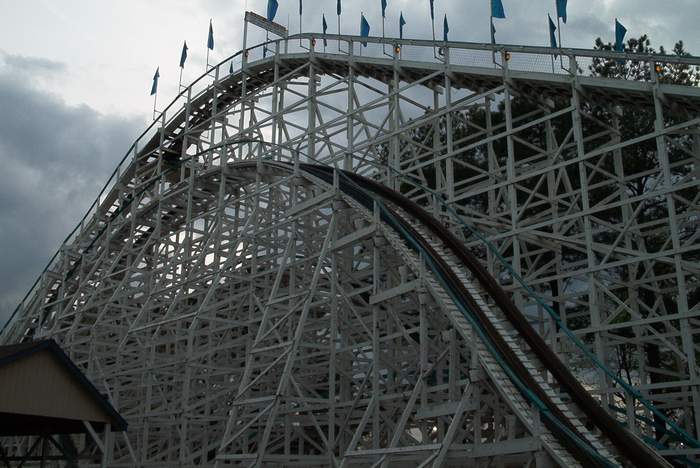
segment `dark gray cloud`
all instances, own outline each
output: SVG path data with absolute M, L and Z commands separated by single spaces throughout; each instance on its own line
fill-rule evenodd
M 37 72 L 43 74 L 47 72 L 60 72 L 65 71 L 66 67 L 63 63 L 50 60 L 45 58 L 37 57 L 29 57 L 20 55 L 10 54 L 0 51 L 0 65 L 7 71 L 11 70 L 25 75 L 29 73 Z
M 4 323 L 10 312 L 24 295 L 66 235 L 80 219 L 142 125 L 140 121 L 104 116 L 86 106 L 70 107 L 58 98 L 32 85 L 47 75 L 63 71 L 63 65 L 49 60 L 3 54 L 0 58 L 0 171 L 0 323 Z

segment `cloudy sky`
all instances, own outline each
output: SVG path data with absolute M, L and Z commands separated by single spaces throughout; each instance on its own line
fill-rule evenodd
M 178 64 L 183 39 L 188 41 L 189 57 L 184 73 L 185 82 L 203 73 L 209 18 L 213 19 L 216 48 L 211 60 L 223 59 L 240 49 L 242 40 L 242 19 L 245 8 L 264 14 L 266 0 L 0 0 L 0 205 L 0 324 L 4 321 L 90 203 L 135 136 L 146 126 L 153 106 L 149 92 L 155 66 L 161 66 L 160 101 L 169 101 L 176 92 L 179 71 Z M 700 0 L 569 0 L 569 22 L 563 28 L 564 46 L 589 47 L 598 36 L 611 41 L 615 16 L 627 26 L 630 36 L 648 33 L 655 47 L 662 44 L 670 48 L 676 40 L 684 40 L 688 51 L 700 55 L 700 31 L 696 23 L 700 13 Z M 554 0 L 503 0 L 508 18 L 497 22 L 498 42 L 537 45 L 547 45 L 546 12 L 554 13 Z M 436 19 L 448 15 L 451 40 L 488 42 L 488 0 L 435 0 Z M 429 38 L 429 0 L 388 0 L 386 35 L 398 35 L 398 14 L 402 10 L 407 23 L 404 36 L 414 38 Z M 361 10 L 371 23 L 373 35 L 381 30 L 380 0 L 343 0 L 342 32 L 357 35 Z M 335 0 L 304 0 L 304 31 L 320 31 L 322 12 L 326 12 L 331 33 L 336 31 Z M 298 33 L 298 0 L 279 0 L 278 22 Z M 263 39 L 260 32 L 250 42 Z

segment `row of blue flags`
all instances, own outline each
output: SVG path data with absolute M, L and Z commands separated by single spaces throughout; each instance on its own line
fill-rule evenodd
M 506 13 L 502 0 L 490 0 L 491 6 L 491 22 L 490 26 L 491 38 L 491 42 L 495 44 L 496 40 L 496 29 L 492 19 L 506 19 Z M 616 19 L 616 34 L 615 50 L 620 51 L 624 49 L 624 37 L 627 31 L 622 24 Z M 557 19 L 561 19 L 565 25 L 567 21 L 567 6 L 568 0 L 555 0 Z M 268 0 L 267 9 L 267 20 L 273 21 L 279 5 L 277 0 Z M 550 43 L 551 47 L 557 48 L 556 31 L 558 29 L 548 14 L 549 21 Z M 363 14 L 361 15 L 360 36 L 368 37 L 370 26 Z M 444 41 L 448 41 L 449 26 L 446 14 L 443 23 L 443 37 Z M 403 39 L 403 27 L 407 24 L 401 11 L 399 21 L 399 28 L 400 38 Z M 380 0 L 381 6 L 382 18 L 386 18 L 386 12 L 388 0 Z M 435 20 L 434 0 L 429 0 L 429 5 L 431 20 Z M 341 0 L 337 0 L 336 14 L 341 16 L 342 10 Z M 209 39 L 211 46 L 208 48 L 213 49 L 213 35 L 210 23 L 210 35 Z M 327 30 L 327 25 L 324 13 L 323 15 L 323 33 L 326 34 Z M 299 14 L 301 17 L 303 10 L 303 0 L 299 0 Z M 328 41 L 324 39 L 324 46 Z
M 214 37 L 212 20 L 210 20 L 208 35 L 207 42 L 207 46 L 208 50 L 214 50 Z M 187 43 L 188 42 L 184 41 L 181 53 L 179 65 L 180 68 L 184 68 L 188 55 L 188 48 Z
M 491 43 L 496 44 L 496 30 L 493 19 L 506 19 L 506 12 L 502 0 L 490 0 L 491 6 L 491 19 L 490 23 Z M 615 18 L 615 38 L 614 51 L 624 52 L 624 41 L 627 31 L 626 27 Z M 548 13 L 548 22 L 550 46 L 555 49 L 562 45 L 557 43 L 557 25 Z M 568 0 L 555 0 L 557 20 L 561 20 L 565 25 L 567 21 L 567 7 Z M 267 0 L 267 20 L 274 21 L 279 5 L 278 0 Z M 371 26 L 362 12 L 360 23 L 360 37 L 369 37 Z M 214 36 L 212 19 L 210 20 L 207 41 L 207 50 L 214 50 Z M 180 57 L 179 68 L 184 68 L 188 55 L 188 47 L 186 41 L 184 41 Z M 151 90 L 151 95 L 156 94 L 160 75 L 158 66 L 154 75 Z M 404 36 L 404 27 L 407 23 L 401 10 L 399 20 L 399 36 L 402 40 Z M 449 25 L 446 14 L 443 21 L 443 41 L 448 42 Z M 386 11 L 388 4 L 388 0 L 380 0 L 381 6 L 382 18 L 386 18 Z M 429 5 L 431 20 L 435 20 L 434 0 L 429 0 Z M 322 25 L 323 35 L 327 34 L 328 26 L 324 13 L 322 19 Z M 337 0 L 336 14 L 341 16 L 342 10 L 341 0 Z M 303 7 L 303 0 L 299 0 L 299 15 L 302 15 Z M 327 39 L 324 38 L 324 46 L 327 46 Z M 367 42 L 362 42 L 363 46 L 367 46 Z

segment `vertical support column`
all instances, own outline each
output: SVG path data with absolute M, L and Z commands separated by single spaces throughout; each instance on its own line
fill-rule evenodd
M 355 71 L 353 58 L 354 51 L 352 47 L 349 48 L 347 81 L 347 105 L 346 128 L 347 148 L 344 159 L 343 168 L 348 171 L 352 171 L 353 167 L 354 137 L 354 108 L 355 92 L 354 88 L 355 78 Z
M 275 45 L 274 68 L 273 74 L 272 105 L 271 111 L 273 116 L 272 121 L 271 136 L 273 152 L 278 152 L 278 159 L 281 159 L 281 152 L 278 148 L 278 143 L 281 139 L 282 134 L 279 130 L 281 126 L 280 123 L 281 118 L 279 104 L 280 99 L 279 70 L 279 53 L 280 43 L 276 41 Z
M 315 61 L 313 44 L 310 42 L 309 61 L 309 70 L 308 93 L 309 97 L 308 118 L 308 154 L 312 161 L 316 158 L 316 114 L 317 110 L 316 93 L 316 80 Z M 295 158 L 295 174 L 298 170 L 298 154 Z
M 497 189 L 493 188 L 496 183 L 495 173 L 498 168 L 498 164 L 493 144 L 491 140 L 493 133 L 492 113 L 491 112 L 492 100 L 491 95 L 487 95 L 484 102 L 485 110 L 486 136 L 489 140 L 487 144 L 487 158 L 489 187 L 488 194 L 488 217 L 492 220 L 496 219 L 497 207 Z M 491 249 L 486 249 L 487 257 L 487 266 L 489 273 L 496 278 L 496 259 Z
M 334 462 L 335 453 L 336 425 L 336 381 L 337 377 L 336 362 L 337 348 L 339 344 L 338 315 L 339 311 L 338 294 L 339 296 L 338 285 L 339 280 L 338 269 L 338 252 L 334 247 L 338 237 L 338 230 L 335 230 L 331 242 L 332 251 L 330 252 L 331 268 L 330 274 L 331 278 L 331 289 L 330 326 L 328 343 L 329 347 L 328 398 L 328 430 L 327 439 L 329 443 L 328 463 L 331 467 Z M 344 204 L 338 195 L 339 182 L 338 179 L 338 170 L 334 171 L 334 187 L 337 197 L 334 201 L 334 212 L 338 213 L 344 208 Z M 339 223 L 344 222 L 341 215 Z
M 434 163 L 435 191 L 439 193 L 443 193 L 445 184 L 444 181 L 444 175 L 442 169 L 442 164 L 439 159 L 440 155 L 441 139 L 439 124 L 440 119 L 437 116 L 438 108 L 440 107 L 439 98 L 439 90 L 433 87 L 433 143 L 432 147 Z M 434 205 L 433 212 L 436 214 L 440 213 L 441 206 L 438 200 L 434 200 Z
M 248 24 L 246 20 L 244 23 L 244 34 L 242 59 L 240 77 L 241 75 L 241 93 L 240 110 L 239 121 L 238 136 L 239 138 L 243 136 L 243 130 L 245 127 L 245 102 L 247 91 L 248 61 L 248 51 L 246 47 L 247 35 L 247 28 Z M 245 145 L 239 145 L 239 160 L 243 160 L 243 153 Z
M 304 280 L 303 276 L 304 272 L 299 270 L 292 259 L 297 259 L 297 235 L 300 224 L 296 218 L 290 223 L 291 231 L 291 242 L 289 253 L 288 278 L 288 310 L 294 310 L 296 300 L 295 296 L 297 289 L 297 279 L 300 278 L 300 283 L 311 284 L 311 278 Z M 298 177 L 294 177 L 289 189 L 290 191 L 290 201 L 289 205 L 290 209 L 296 206 L 303 193 L 303 187 Z M 295 435 L 295 431 L 291 421 L 292 417 L 285 416 L 284 420 L 285 430 L 285 443 L 291 450 L 291 439 Z M 294 329 L 291 320 L 287 325 L 283 339 L 291 342 L 294 338 Z M 270 284 L 266 287 L 272 292 L 274 286 Z M 295 164 L 298 164 L 298 155 L 295 159 Z M 283 239 L 279 239 L 278 243 L 283 244 Z M 285 264 L 288 260 L 286 259 L 280 263 Z M 271 226 L 275 223 L 271 221 Z M 299 447 L 300 452 L 303 449 Z M 319 262 L 323 261 L 319 258 Z
M 508 61 L 503 58 L 505 116 L 507 136 L 506 138 L 507 146 L 507 161 L 506 165 L 507 181 L 508 205 L 510 209 L 511 231 L 515 233 L 518 227 L 518 208 L 517 191 L 515 185 L 515 154 L 514 139 L 512 134 L 513 128 L 513 118 L 511 96 L 508 74 Z M 512 234 L 511 238 L 512 248 L 512 267 L 517 275 L 522 276 L 521 265 L 521 254 L 519 238 L 516 234 Z M 522 295 L 519 291 L 519 287 L 514 290 L 514 301 L 518 308 L 522 308 L 523 304 Z
M 48 454 L 48 450 L 47 450 L 49 446 L 48 441 L 48 437 L 50 436 L 41 436 L 41 451 L 40 468 L 45 468 L 46 466 L 46 458 Z M 103 466 L 107 466 L 104 463 L 104 453 L 103 456 Z
M 214 81 L 213 86 L 211 86 L 212 91 L 211 116 L 209 143 L 210 148 L 216 147 L 216 125 L 219 119 L 215 117 L 217 114 L 218 108 L 219 76 L 221 67 L 217 65 L 214 69 Z M 203 166 L 208 167 L 213 163 L 214 157 L 214 151 L 210 150 L 204 159 Z M 222 154 L 224 150 L 223 149 L 219 149 L 220 154 Z M 185 147 L 182 151 L 186 151 Z
M 445 106 L 448 110 L 446 117 L 446 136 L 447 154 L 451 155 L 454 149 L 453 140 L 452 111 L 450 110 L 452 106 L 451 93 L 451 81 L 449 69 L 450 57 L 449 47 L 444 47 L 445 67 L 444 76 L 445 98 Z M 454 164 L 453 160 L 454 156 L 450 156 L 445 160 L 446 178 L 446 196 L 448 201 L 452 202 L 454 199 Z
M 103 454 L 101 464 L 101 468 L 107 468 L 111 465 L 112 459 L 113 442 L 114 442 L 113 434 L 111 431 L 111 426 L 109 423 L 105 425 L 104 431 Z
M 190 390 L 190 382 L 192 378 L 192 366 L 191 362 L 193 351 L 194 331 L 197 321 L 193 320 L 187 331 L 186 359 L 181 364 L 185 368 L 183 385 L 182 390 L 180 406 L 180 430 L 179 436 L 180 440 L 179 455 L 179 461 L 183 465 L 187 463 L 188 450 L 189 445 L 188 436 L 188 405 Z
M 581 206 L 583 213 L 583 225 L 587 259 L 587 267 L 590 271 L 587 273 L 589 312 L 590 310 L 591 328 L 599 329 L 601 322 L 600 308 L 598 304 L 598 289 L 593 270 L 597 264 L 593 246 L 592 226 L 589 212 L 590 204 L 588 188 L 587 171 L 584 160 L 585 153 L 584 138 L 581 115 L 581 104 L 576 77 L 573 77 L 571 90 L 572 94 L 571 102 L 572 108 L 572 122 L 576 147 L 577 151 Z M 598 384 L 603 407 L 607 409 L 609 402 L 609 397 L 607 393 L 608 379 L 603 370 L 598 370 Z M 598 359 L 602 362 L 606 362 L 604 344 L 600 332 L 596 331 L 594 335 L 594 351 Z
M 398 132 L 400 127 L 400 115 L 399 76 L 399 67 L 398 54 L 395 48 L 393 55 L 393 76 L 389 86 L 390 103 L 389 107 L 391 112 L 390 123 L 391 142 L 389 159 L 390 161 L 390 170 L 388 176 L 388 185 L 395 190 L 399 190 L 401 185 L 400 176 L 401 167 L 400 166 L 400 136 Z
M 458 401 L 460 397 L 460 392 L 458 391 L 459 359 L 458 340 L 456 331 L 453 327 L 448 334 L 450 350 L 449 351 L 449 367 L 448 378 L 449 388 L 448 392 L 450 401 Z
M 552 299 L 552 308 L 562 320 L 562 304 L 557 300 L 557 296 L 563 296 L 564 283 L 561 278 L 563 257 L 561 247 L 557 246 L 554 252 L 554 259 L 556 279 L 550 281 L 550 287 Z M 559 220 L 559 209 L 556 170 L 549 170 L 546 175 L 547 179 L 547 185 L 548 197 L 551 203 L 550 214 L 552 220 Z M 559 146 L 551 119 L 546 121 L 547 149 L 547 159 L 551 168 L 554 164 L 556 155 L 563 151 Z M 558 335 L 558 326 L 553 319 L 546 314 L 546 319 L 548 326 L 550 347 L 557 352 L 559 348 Z M 552 224 L 552 232 L 556 235 L 560 233 L 560 223 L 556 222 Z M 566 362 L 568 356 L 559 354 L 561 359 Z M 551 110 L 548 106 L 545 113 L 551 114 Z
M 375 303 L 372 307 L 372 355 L 374 363 L 373 367 L 372 384 L 372 399 L 375 403 L 373 410 L 372 425 L 372 446 L 375 450 L 379 448 L 380 438 L 381 417 L 379 400 L 380 392 L 381 354 L 380 341 L 379 306 Z M 372 295 L 377 295 L 379 291 L 381 278 L 381 253 L 380 248 L 383 243 L 383 239 L 378 235 L 375 234 L 373 241 L 373 274 Z M 379 226 L 380 220 L 380 208 L 376 200 L 374 203 L 374 223 Z
M 429 350 L 428 343 L 428 327 L 426 310 L 429 296 L 425 290 L 423 284 L 421 287 L 419 294 L 419 337 L 420 341 L 419 346 L 419 355 L 420 375 L 424 376 L 428 368 L 428 354 Z M 425 407 L 428 403 L 428 393 L 427 395 L 428 386 L 424 385 L 421 390 L 421 407 Z M 421 283 L 422 283 L 424 271 L 423 262 L 421 262 Z
M 622 149 L 613 150 L 613 166 L 619 189 L 623 225 L 627 226 L 631 221 L 633 214 L 628 200 L 629 196 L 624 182 L 625 174 L 622 153 Z M 632 263 L 627 266 L 628 282 L 627 292 L 629 308 L 639 315 L 639 286 L 636 281 L 639 268 L 639 263 Z M 639 373 L 640 382 L 647 382 L 646 364 L 644 359 L 645 353 L 643 341 L 643 329 L 639 326 L 634 326 L 633 330 L 636 341 L 636 351 L 639 357 L 637 369 Z M 620 123 L 621 109 L 614 106 L 611 110 L 612 124 L 612 136 L 611 140 L 613 144 L 619 144 L 621 140 Z M 628 425 L 634 432 L 639 432 L 638 424 L 632 424 L 635 419 L 635 409 L 633 399 L 629 399 L 626 406 Z M 632 236 L 629 232 L 625 237 L 625 247 L 631 251 L 635 248 L 632 241 Z

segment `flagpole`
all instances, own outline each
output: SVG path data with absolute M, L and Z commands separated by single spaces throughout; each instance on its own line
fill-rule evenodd
M 561 31 L 560 18 L 557 12 L 557 24 L 558 32 L 559 48 L 562 48 L 563 46 L 561 40 Z
M 156 118 L 156 110 L 157 94 L 158 92 L 156 87 L 156 92 L 154 93 L 154 97 L 153 114 L 153 119 L 155 122 Z
M 184 67 L 180 67 L 181 69 L 179 79 L 178 93 L 179 92 L 181 87 L 182 87 L 182 81 L 183 71 Z
M 492 39 L 492 60 L 496 68 L 497 63 L 496 62 L 495 42 L 495 37 L 493 21 L 493 8 L 490 7 L 491 9 L 490 21 L 489 26 L 489 35 Z
M 341 23 L 340 16 L 342 15 L 337 15 L 338 29 L 338 35 L 339 37 L 341 33 L 340 28 Z M 340 39 L 338 39 L 338 50 L 341 51 L 340 44 Z
M 382 39 L 385 39 L 385 19 L 383 15 L 382 18 Z M 382 43 L 383 49 L 383 53 L 386 54 L 386 47 L 385 49 L 386 44 L 384 42 Z
M 563 48 L 561 37 L 561 28 L 559 12 L 557 9 L 556 13 L 557 17 L 557 23 L 558 39 L 559 41 L 558 45 L 560 49 Z M 562 69 L 564 69 L 563 64 L 563 57 L 560 53 L 560 64 Z

